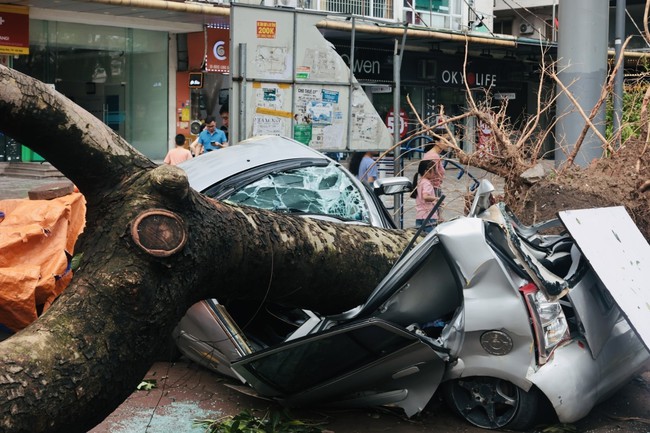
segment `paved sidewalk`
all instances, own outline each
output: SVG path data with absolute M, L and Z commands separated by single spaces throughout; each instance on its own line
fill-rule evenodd
M 458 178 L 462 171 L 448 164 L 442 190 L 446 196 L 442 209 L 443 218 L 448 220 L 454 217 L 464 214 L 464 197 L 472 184 L 470 176 L 466 173 Z M 6 199 L 27 198 L 29 190 L 41 186 L 61 181 L 61 178 L 45 178 L 41 179 L 12 177 L 0 174 L 0 200 Z M 403 228 L 414 227 L 415 213 L 415 201 L 406 194 L 403 197 Z M 503 185 L 502 179 L 483 170 L 475 168 L 471 168 L 467 170 L 476 180 L 486 178 L 493 183 L 498 192 L 502 191 Z M 420 159 L 413 159 L 404 161 L 404 176 L 412 179 Z M 384 203 L 392 214 L 395 214 L 393 197 L 383 197 Z
M 14 177 L 2 175 L 0 173 L 0 200 L 9 199 L 17 199 L 28 198 L 28 191 L 34 188 L 44 185 L 56 182 L 60 182 L 62 178 L 47 178 L 39 179 Z

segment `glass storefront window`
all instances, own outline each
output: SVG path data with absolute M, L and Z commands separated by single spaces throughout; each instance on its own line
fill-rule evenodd
M 30 20 L 30 55 L 14 59 L 14 68 L 41 81 L 54 84 L 57 90 L 104 122 L 141 152 L 153 159 L 163 159 L 167 149 L 168 65 L 168 34 L 164 32 L 38 20 Z

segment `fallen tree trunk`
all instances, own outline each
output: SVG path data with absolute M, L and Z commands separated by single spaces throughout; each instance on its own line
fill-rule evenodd
M 157 166 L 126 143 L 99 120 L 38 81 L 0 65 L 0 130 L 44 156 L 76 185 L 88 200 L 87 227 L 75 250 L 84 256 L 72 283 L 47 312 L 30 326 L 0 344 L 0 430 L 4 432 L 85 432 L 111 413 L 134 389 L 151 364 L 152 359 L 186 309 L 196 301 L 208 297 L 271 300 L 327 312 L 339 312 L 358 305 L 376 285 L 407 245 L 413 231 L 390 231 L 366 227 L 343 225 L 280 215 L 266 211 L 233 206 L 213 201 L 190 189 L 183 170 L 169 166 Z

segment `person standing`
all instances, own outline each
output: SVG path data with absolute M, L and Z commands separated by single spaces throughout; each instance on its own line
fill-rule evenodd
M 222 125 L 220 128 L 224 133 L 226 137 L 226 140 L 228 140 L 229 116 L 229 110 L 227 102 L 226 104 L 222 105 L 221 110 L 220 108 L 219 114 L 222 120 Z
M 411 192 L 411 197 L 416 199 L 416 215 L 415 226 L 418 228 L 424 225 L 423 230 L 426 233 L 430 233 L 438 223 L 439 217 L 438 211 L 435 212 L 427 222 L 426 219 L 438 200 L 441 194 L 440 188 L 434 187 L 434 180 L 437 176 L 435 169 L 436 162 L 430 159 L 422 159 L 418 166 L 418 170 L 415 174 L 413 180 L 413 184 L 418 186 Z
M 201 145 L 204 151 L 207 152 L 220 149 L 228 145 L 225 133 L 221 130 L 216 128 L 216 122 L 214 116 L 208 116 L 205 121 L 206 127 L 199 135 L 198 140 L 199 145 Z
M 203 153 L 203 148 L 199 143 L 199 137 L 200 133 L 206 129 L 206 125 L 205 122 L 202 122 L 199 129 L 199 136 L 198 134 L 196 138 L 190 145 L 190 150 L 193 156 L 196 157 Z
M 444 180 L 445 170 L 442 159 L 441 154 L 446 149 L 446 145 L 440 141 L 437 141 L 433 146 L 429 147 L 430 146 L 425 147 L 426 152 L 422 155 L 422 160 L 430 160 L 434 162 L 433 168 L 433 172 L 432 176 L 431 181 L 434 187 L 440 189 Z
M 378 165 L 373 156 L 376 156 L 376 152 L 369 151 L 365 152 L 355 152 L 352 157 L 350 164 L 350 171 L 360 180 L 367 185 L 372 186 L 372 184 L 378 177 Z
M 192 158 L 192 155 L 190 151 L 184 147 L 186 139 L 183 134 L 177 134 L 175 137 L 175 147 L 172 149 L 170 149 L 164 159 L 164 164 L 176 165 Z

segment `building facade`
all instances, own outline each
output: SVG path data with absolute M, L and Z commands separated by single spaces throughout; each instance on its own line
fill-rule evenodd
M 227 103 L 229 80 L 227 63 L 234 60 L 227 57 L 229 23 L 228 2 L 206 2 L 199 6 L 177 2 L 151 1 L 146 9 L 140 3 L 118 7 L 99 0 L 83 3 L 68 1 L 39 0 L 29 2 L 29 54 L 0 56 L 3 63 L 47 83 L 98 117 L 145 155 L 155 160 L 163 159 L 175 134 L 181 132 L 191 140 L 201 119 L 218 113 L 219 108 Z M 353 17 L 367 24 L 341 30 L 320 29 L 343 57 L 355 61 L 350 66 L 380 115 L 389 124 L 395 87 L 399 86 L 401 96 L 400 109 L 408 120 L 404 133 L 416 129 L 414 106 L 418 115 L 434 120 L 441 107 L 447 115 L 460 114 L 466 107 L 466 89 L 463 80 L 463 58 L 467 39 L 468 57 L 466 75 L 473 95 L 479 100 L 489 97 L 496 101 L 508 101 L 508 114 L 514 122 L 530 114 L 537 97 L 535 53 L 539 53 L 539 43 L 496 34 L 492 0 L 402 0 L 323 1 L 319 0 L 265 0 L 266 6 L 300 8 L 324 12 L 323 19 L 345 25 Z M 0 141 L 0 160 L 40 160 L 37 155 Z M 469 150 L 476 139 L 475 126 L 471 118 L 462 125 L 457 125 L 459 137 Z M 399 82 L 394 75 L 394 47 L 397 42 L 405 42 Z M 226 58 L 226 65 L 214 67 L 211 61 L 220 56 Z M 380 36 L 369 32 L 380 27 L 389 33 Z M 200 85 L 193 85 L 196 72 L 200 74 Z M 406 27 L 409 33 L 405 39 L 400 36 Z M 26 0 L 18 0 L 15 5 L 27 4 Z
M 83 11 L 55 9 L 55 2 L 40 2 L 41 7 L 23 7 L 29 17 L 27 34 L 28 46 L 24 54 L 0 54 L 1 63 L 49 84 L 58 91 L 100 119 L 140 151 L 154 160 L 162 160 L 172 144 L 172 139 L 177 132 L 184 132 L 190 138 L 190 115 L 187 111 L 191 101 L 188 79 L 190 66 L 187 54 L 187 35 L 199 35 L 201 56 L 203 58 L 203 38 L 206 22 L 213 26 L 219 24 L 228 26 L 228 13 L 212 16 L 207 20 L 199 14 L 184 13 L 183 16 L 195 16 L 200 18 L 177 21 L 171 16 L 167 19 L 155 19 L 156 14 L 148 10 L 138 16 L 113 14 L 116 8 L 94 4 L 96 11 Z M 6 137 L 0 135 L 0 161 L 42 161 L 41 157 Z M 0 5 L 0 13 L 5 21 L 13 18 L 13 14 L 7 14 Z M 198 112 L 203 99 L 196 96 L 194 104 Z M 206 71 L 206 74 L 221 77 L 222 73 Z M 219 81 L 206 76 L 206 83 Z M 202 68 L 202 59 L 196 68 Z

